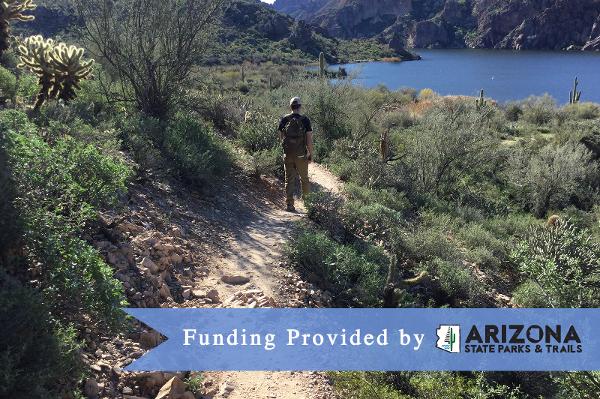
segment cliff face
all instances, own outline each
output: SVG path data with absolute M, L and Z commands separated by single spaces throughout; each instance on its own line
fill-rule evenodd
M 363 38 L 372 37 L 380 33 L 389 26 L 395 23 L 399 16 L 403 16 L 409 14 L 412 9 L 412 0 L 380 0 L 376 2 L 369 0 L 334 0 L 329 2 L 314 14 L 313 23 L 328 31 L 330 35 L 345 38 Z
M 357 38 L 373 37 L 385 40 L 401 37 L 402 41 L 415 47 L 435 47 L 454 48 L 458 47 L 528 49 L 575 49 L 600 50 L 600 0 L 378 0 L 277 0 L 274 5 L 275 9 L 318 26 L 334 37 Z
M 593 49 L 593 44 L 587 44 L 599 38 L 598 18 L 600 14 L 600 0 L 555 0 L 551 1 L 543 0 L 538 2 L 516 1 L 507 2 L 501 1 L 483 1 L 475 7 L 475 11 L 479 16 L 475 39 L 470 44 L 474 47 L 487 47 L 517 49 L 557 49 L 580 48 Z

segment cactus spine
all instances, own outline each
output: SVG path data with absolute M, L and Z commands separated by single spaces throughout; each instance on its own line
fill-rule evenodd
M 476 105 L 478 110 L 479 110 L 483 108 L 487 105 L 487 101 L 485 99 L 485 93 L 483 89 L 481 89 L 479 98 L 476 101 Z
M 30 21 L 34 19 L 34 15 L 25 15 L 26 12 L 34 10 L 37 6 L 33 4 L 33 0 L 0 0 L 0 55 L 9 48 L 10 28 L 10 21 Z
M 572 104 L 576 104 L 580 102 L 581 95 L 581 91 L 577 91 L 579 82 L 577 77 L 576 77 L 574 82 L 574 86 L 572 91 L 570 92 L 569 103 Z
M 84 49 L 62 43 L 56 43 L 51 39 L 45 39 L 41 36 L 30 36 L 18 48 L 21 63 L 19 67 L 26 68 L 38 76 L 40 89 L 34 109 L 39 109 L 47 100 L 56 98 L 68 102 L 76 97 L 76 90 L 80 89 L 79 84 L 82 80 L 91 78 L 94 60 L 83 60 Z
M 323 52 L 320 52 L 319 57 L 319 77 L 323 78 L 326 74 L 326 69 L 325 56 Z

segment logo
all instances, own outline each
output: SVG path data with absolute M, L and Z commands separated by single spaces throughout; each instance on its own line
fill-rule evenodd
M 452 353 L 460 353 L 460 326 L 456 325 L 442 325 L 437 329 L 437 333 L 438 339 L 436 345 L 436 347 L 447 352 Z

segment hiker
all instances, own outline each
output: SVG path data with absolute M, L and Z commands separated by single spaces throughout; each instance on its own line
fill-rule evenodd
M 287 208 L 288 212 L 295 212 L 294 201 L 294 196 L 296 177 L 300 176 L 303 198 L 310 192 L 310 185 L 308 177 L 308 165 L 312 162 L 313 148 L 313 134 L 310 119 L 300 113 L 302 105 L 300 98 L 295 97 L 290 100 L 290 108 L 292 112 L 281 119 L 278 130 L 284 152 L 285 184 Z

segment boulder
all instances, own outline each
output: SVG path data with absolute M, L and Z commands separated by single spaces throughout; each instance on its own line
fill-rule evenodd
M 221 279 L 224 283 L 234 285 L 244 285 L 250 282 L 250 280 L 248 277 L 236 275 L 224 275 Z
M 207 292 L 205 296 L 213 301 L 213 303 L 218 303 L 221 301 L 220 298 L 219 293 L 217 290 L 213 289 Z
M 159 292 L 161 298 L 165 300 L 169 298 L 171 295 L 170 289 L 167 284 L 163 284 L 160 289 Z
M 178 377 L 173 377 L 162 386 L 155 399 L 181 399 L 181 396 L 185 394 L 186 391 L 184 382 Z
M 158 265 L 148 257 L 144 257 L 141 262 L 141 266 L 147 269 L 153 274 L 157 274 L 160 270 Z

